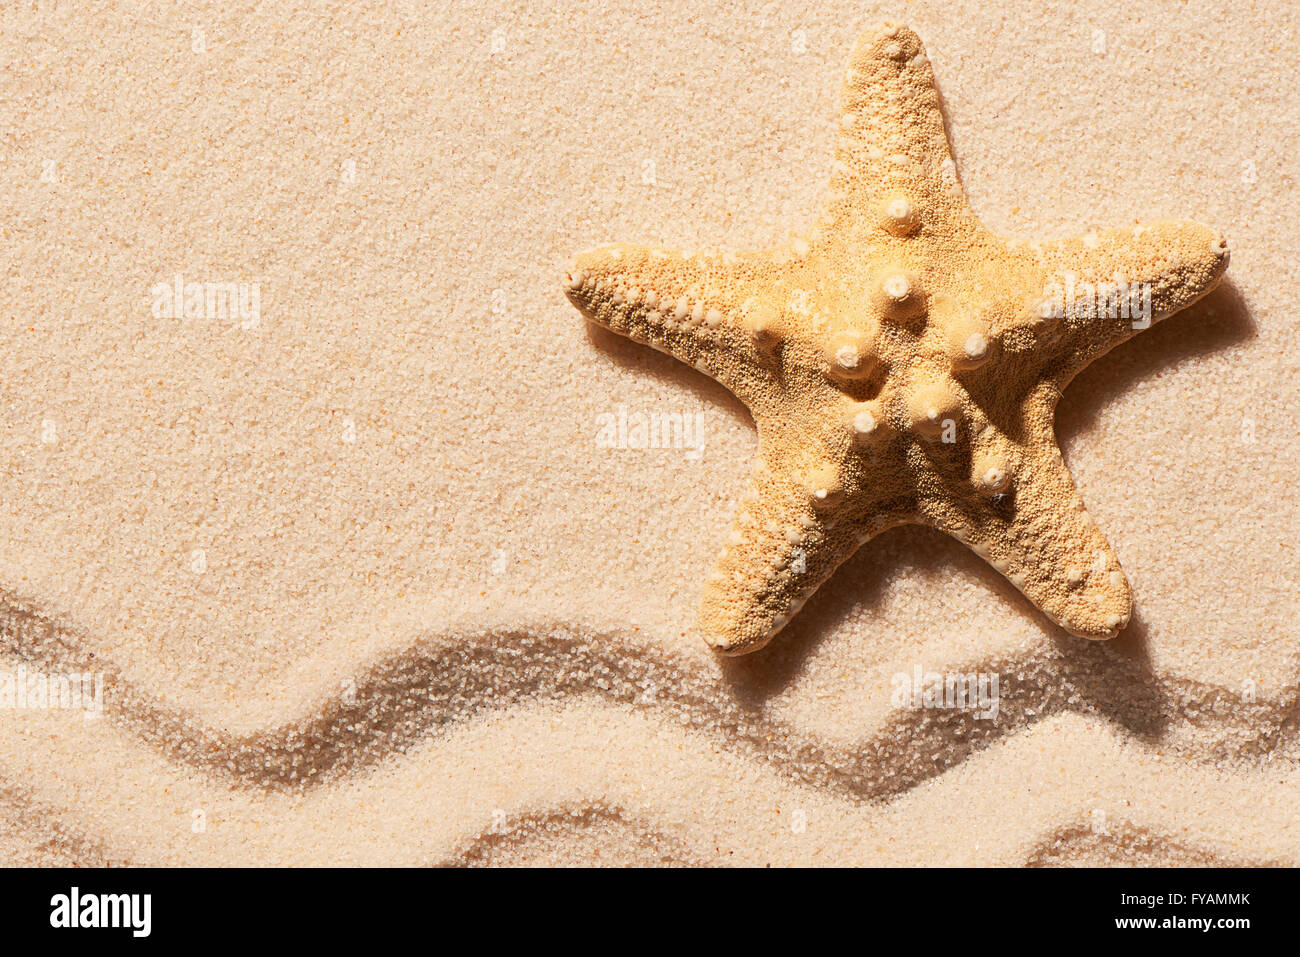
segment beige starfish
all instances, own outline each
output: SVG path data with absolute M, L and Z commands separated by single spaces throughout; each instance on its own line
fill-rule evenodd
M 734 529 L 704 590 L 700 624 L 710 645 L 730 654 L 750 652 L 766 644 L 842 561 L 881 530 L 907 522 L 930 524 L 967 543 L 1062 628 L 1088 638 L 1111 638 L 1130 621 L 1131 589 L 1109 544 L 1087 513 L 1055 443 L 1054 411 L 1062 389 L 1080 369 L 1137 331 L 1191 304 L 1215 286 L 1229 259 L 1220 234 L 1196 223 L 1163 221 L 1060 241 L 1023 243 L 995 237 L 976 220 L 957 181 L 929 63 L 917 35 L 903 27 L 885 25 L 862 35 L 845 75 L 833 199 L 816 226 L 786 246 L 760 253 L 693 255 L 634 245 L 604 246 L 578 256 L 566 280 L 567 296 L 591 320 L 688 362 L 732 390 L 751 410 L 759 433 L 759 461 Z

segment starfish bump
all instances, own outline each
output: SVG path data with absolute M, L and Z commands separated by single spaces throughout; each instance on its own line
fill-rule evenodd
M 588 319 L 666 352 L 717 379 L 749 406 L 759 433 L 759 460 L 733 530 L 704 589 L 699 625 L 710 644 L 729 655 L 753 651 L 767 643 L 841 562 L 883 529 L 912 521 L 944 529 L 987 560 L 1052 620 L 1076 636 L 1110 638 L 1130 621 L 1131 590 L 1113 550 L 1086 511 L 1055 442 L 1054 410 L 1062 389 L 1080 369 L 1139 330 L 1193 303 L 1216 285 L 1229 260 L 1221 235 L 1195 222 L 1163 221 L 1060 241 L 1026 243 L 998 238 L 976 221 L 957 180 L 930 65 L 917 35 L 904 27 L 884 25 L 861 36 L 846 71 L 833 197 L 814 229 L 784 247 L 753 254 L 694 255 L 635 245 L 609 245 L 578 255 L 566 278 L 566 294 Z

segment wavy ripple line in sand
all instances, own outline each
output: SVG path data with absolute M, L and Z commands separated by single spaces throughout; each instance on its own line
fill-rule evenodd
M 698 858 L 679 840 L 651 824 L 619 807 L 612 807 L 600 802 L 590 802 L 570 806 L 536 810 L 526 814 L 514 814 L 507 828 L 488 829 L 465 842 L 456 852 L 436 862 L 433 866 L 446 867 L 492 866 L 503 856 L 520 852 L 544 836 L 569 843 L 585 832 L 599 830 L 608 843 L 609 832 L 616 832 L 622 840 L 617 842 L 626 857 L 659 866 L 704 867 L 712 863 Z
M 488 826 L 462 840 L 455 849 L 430 863 L 435 867 L 477 867 L 533 863 L 551 867 L 557 859 L 547 855 L 546 840 L 566 847 L 560 863 L 703 867 L 723 865 L 732 858 L 729 849 L 715 846 L 716 859 L 704 859 L 681 839 L 641 815 L 601 802 L 580 802 L 513 814 L 507 827 Z M 1140 826 L 1116 822 L 1103 834 L 1080 822 L 1050 831 L 1034 844 L 1022 864 L 1029 867 L 1086 866 L 1270 867 L 1289 865 L 1272 859 L 1254 861 L 1223 853 Z M 25 788 L 0 780 L 0 817 L 36 848 L 79 866 L 128 867 L 141 863 L 111 852 L 98 840 L 65 823 L 56 810 L 34 798 Z M 599 851 L 581 851 L 583 839 L 592 837 Z
M 601 803 L 589 803 L 567 807 L 552 808 L 514 817 L 507 829 L 486 831 L 466 841 L 456 852 L 436 862 L 434 866 L 447 867 L 491 866 L 512 855 L 516 858 L 541 837 L 567 843 L 591 829 L 617 832 L 622 840 L 613 849 L 623 852 L 623 857 L 664 866 L 703 867 L 717 862 L 700 860 L 685 844 L 637 816 Z M 1024 867 L 1095 866 L 1274 867 L 1289 866 L 1277 860 L 1253 861 L 1224 854 L 1132 824 L 1113 824 L 1102 834 L 1084 822 L 1063 827 L 1044 836 L 1027 856 Z
M 313 787 L 400 753 L 421 739 L 487 711 L 507 709 L 519 703 L 596 695 L 604 701 L 662 715 L 713 738 L 719 745 L 769 765 L 795 781 L 860 800 L 889 799 L 957 765 L 968 756 L 1051 715 L 1069 712 L 1106 717 L 1142 740 L 1156 741 L 1166 728 L 1177 722 L 1217 732 L 1213 741 L 1184 748 L 1190 760 L 1281 757 L 1289 765 L 1300 712 L 1300 698 L 1294 688 L 1281 700 L 1246 703 L 1227 689 L 1189 681 L 1160 683 L 1135 663 L 1092 644 L 1069 656 L 1045 651 L 1014 660 L 984 662 L 960 670 L 996 671 L 1016 677 L 1003 685 L 997 722 L 980 721 L 967 711 L 899 711 L 873 736 L 849 746 L 827 744 L 768 714 L 760 696 L 679 659 L 618 636 L 558 625 L 467 629 L 418 639 L 408 648 L 356 671 L 354 694 L 339 694 L 296 720 L 241 737 L 213 727 L 133 686 L 112 664 L 94 656 L 72 630 L 14 602 L 0 599 L 0 651 L 21 656 L 45 669 L 104 672 L 108 716 L 177 762 L 249 785 L 282 791 Z
M 1106 833 L 1099 833 L 1086 824 L 1081 823 L 1061 828 L 1044 838 L 1028 856 L 1025 867 L 1098 866 L 1152 867 L 1222 867 L 1241 868 L 1264 867 L 1290 867 L 1289 863 L 1273 859 L 1254 861 L 1213 851 L 1193 843 L 1167 836 L 1152 829 L 1129 824 L 1113 825 Z
M 80 867 L 129 867 L 131 862 L 110 852 L 100 841 L 65 823 L 55 809 L 37 799 L 27 788 L 12 782 L 0 780 L 0 817 L 11 825 L 35 848 L 60 858 L 67 858 Z

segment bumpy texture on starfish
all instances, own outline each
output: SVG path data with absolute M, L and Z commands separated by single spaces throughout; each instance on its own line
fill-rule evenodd
M 1111 547 L 1087 514 L 1054 439 L 1054 410 L 1062 389 L 1081 368 L 1136 332 L 1192 303 L 1214 288 L 1229 260 L 1222 236 L 1194 222 L 1164 221 L 1061 241 L 1028 243 L 1000 240 L 975 220 L 956 178 L 929 62 L 915 33 L 886 24 L 862 35 L 846 72 L 833 199 L 816 226 L 781 249 L 706 257 L 632 245 L 604 246 L 578 256 L 566 279 L 567 296 L 591 320 L 679 358 L 721 382 L 749 406 L 759 433 L 759 462 L 730 538 L 705 589 L 699 623 L 708 642 L 721 651 L 738 655 L 764 646 L 840 563 L 879 531 L 906 522 L 930 523 L 971 546 L 1053 620 L 1075 635 L 1110 638 L 1130 621 L 1132 592 Z

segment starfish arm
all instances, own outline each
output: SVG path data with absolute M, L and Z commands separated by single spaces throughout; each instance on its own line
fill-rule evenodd
M 747 654 L 766 645 L 842 562 L 852 555 L 862 543 L 891 523 L 882 522 L 880 528 L 834 520 L 828 515 L 817 470 L 805 473 L 775 472 L 759 463 L 748 494 L 740 506 L 727 541 L 704 588 L 698 624 L 706 641 L 715 649 L 729 655 Z
M 1113 638 L 1131 619 L 1132 593 L 1114 551 L 1088 513 L 1050 432 L 1008 459 L 1015 461 L 1008 493 L 978 504 L 976 511 L 955 523 L 942 520 L 933 522 L 967 544 L 1013 584 L 1050 619 L 1074 635 L 1096 639 Z M 1045 417 L 1049 430 L 1052 421 L 1049 410 Z
M 744 401 L 751 401 L 755 383 L 763 383 L 772 373 L 761 346 L 762 330 L 754 327 L 754 304 L 759 301 L 762 282 L 761 267 L 738 256 L 689 256 L 639 245 L 621 244 L 596 248 L 577 256 L 565 279 L 565 291 L 571 301 L 591 321 L 671 355 L 718 380 Z
M 1030 246 L 1037 266 L 1044 271 L 1043 297 L 1026 321 L 1033 326 L 1045 324 L 1057 341 L 1045 355 L 1058 368 L 1054 379 L 1061 387 L 1078 371 L 1115 346 L 1201 298 L 1216 286 L 1229 261 L 1227 243 L 1219 233 L 1197 223 L 1181 221 L 1158 222 Z
M 838 200 L 831 205 L 837 227 L 844 229 L 847 221 L 856 221 L 857 227 L 881 225 L 895 234 L 924 227 L 933 232 L 949 217 L 960 218 L 968 230 L 976 225 L 959 184 L 946 133 L 933 72 L 919 37 L 907 27 L 883 24 L 862 32 L 850 57 L 841 92 L 842 110 L 834 187 Z

